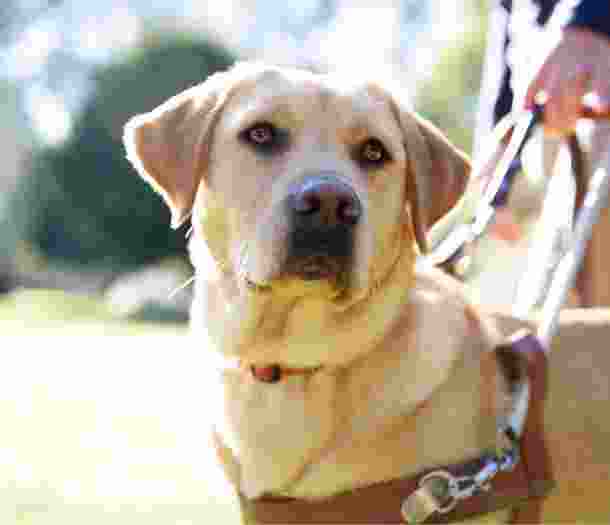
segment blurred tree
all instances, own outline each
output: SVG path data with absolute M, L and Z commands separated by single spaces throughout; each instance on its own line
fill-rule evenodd
M 418 87 L 416 95 L 416 108 L 441 128 L 451 140 L 467 152 L 471 153 L 474 127 L 480 87 L 487 29 L 487 0 L 470 0 L 462 4 L 464 13 L 462 30 L 455 33 L 454 42 L 445 47 L 432 72 Z
M 156 35 L 148 37 L 142 46 L 121 61 L 98 69 L 94 76 L 92 95 L 77 118 L 70 138 L 59 147 L 46 147 L 34 153 L 29 162 L 28 173 L 21 177 L 9 205 L 12 220 L 18 229 L 20 237 L 49 259 L 74 264 L 135 266 L 163 256 L 185 252 L 184 232 L 175 232 L 169 229 L 169 214 L 161 200 L 137 175 L 126 159 L 121 137 L 124 123 L 133 115 L 150 110 L 172 95 L 202 81 L 210 74 L 232 64 L 233 58 L 227 51 L 206 41 Z
M 50 10 L 62 4 L 62 0 L 40 0 L 37 2 L 24 2 L 21 0 L 3 0 L 0 3 L 0 46 L 10 43 L 14 36 L 25 29 L 36 20 L 44 16 Z

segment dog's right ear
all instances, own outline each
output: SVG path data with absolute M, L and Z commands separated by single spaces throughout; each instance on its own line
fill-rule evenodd
M 211 131 L 229 92 L 231 72 L 213 74 L 206 81 L 171 98 L 151 112 L 134 117 L 125 125 L 124 140 L 127 156 L 138 172 L 163 198 L 171 210 L 172 218 L 172 227 L 177 228 L 190 216 L 197 189 L 204 178 L 207 167 Z
M 398 118 L 403 131 L 404 143 L 408 158 L 409 172 L 407 176 L 407 195 L 411 210 L 416 239 L 420 249 L 424 253 L 430 248 L 428 238 L 431 228 L 455 206 L 463 195 L 469 179 L 471 167 L 467 156 L 452 144 L 436 126 L 413 112 L 399 109 Z

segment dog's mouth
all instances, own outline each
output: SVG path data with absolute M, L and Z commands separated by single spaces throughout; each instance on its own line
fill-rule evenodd
M 248 274 L 244 278 L 247 287 L 251 292 L 260 293 L 267 293 L 272 291 L 291 290 L 298 292 L 312 292 L 321 287 L 334 290 L 334 295 L 344 292 L 349 287 L 350 277 L 349 263 L 345 259 L 320 255 L 311 255 L 311 256 L 289 259 L 283 266 L 282 270 L 268 280 L 257 280 Z
M 336 280 L 346 273 L 345 268 L 345 261 L 321 255 L 313 255 L 308 257 L 291 261 L 288 262 L 286 273 L 302 279 L 306 281 L 327 280 Z
M 244 276 L 244 281 L 246 285 L 246 288 L 252 292 L 257 293 L 268 293 L 272 291 L 272 286 L 270 282 L 258 282 L 254 280 L 248 276 Z

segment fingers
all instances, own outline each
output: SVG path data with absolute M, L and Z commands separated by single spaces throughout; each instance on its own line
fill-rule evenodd
M 559 78 L 546 89 L 547 99 L 545 103 L 545 112 L 544 116 L 545 130 L 551 135 L 561 136 L 571 134 L 576 126 L 578 120 L 581 116 L 583 104 L 583 98 L 587 92 L 590 84 L 591 73 L 587 70 L 581 70 L 570 77 L 562 81 Z
M 536 104 L 542 102 L 541 97 L 546 99 L 545 88 L 548 81 L 549 62 L 547 60 L 540 69 L 528 88 L 524 100 L 524 107 L 529 110 L 533 109 Z
M 553 135 L 564 135 L 572 133 L 578 120 L 583 114 L 599 118 L 607 118 L 610 113 L 610 48 L 607 38 L 586 30 L 567 28 L 559 44 L 551 52 L 529 86 L 524 101 L 525 108 L 532 109 L 537 102 L 545 103 L 544 117 L 545 131 Z M 586 107 L 583 99 L 587 92 L 589 100 Z
M 590 83 L 591 75 L 589 68 L 581 67 L 570 76 L 566 76 L 563 71 L 555 67 L 553 63 L 546 63 L 541 69 L 535 79 L 530 85 L 525 98 L 525 108 L 532 109 L 536 103 L 544 103 L 544 117 L 545 131 L 552 135 L 562 135 L 569 134 L 574 128 L 581 114 L 583 104 L 582 99 L 587 92 Z
M 604 78 L 600 75 L 593 78 L 591 84 L 591 96 L 587 101 L 589 106 L 593 109 L 595 113 L 606 114 L 610 112 L 610 78 Z

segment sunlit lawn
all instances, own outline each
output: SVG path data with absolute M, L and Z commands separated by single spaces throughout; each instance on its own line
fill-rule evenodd
M 27 291 L 0 300 L 0 524 L 133 525 L 231 523 L 237 509 L 225 497 L 226 489 L 214 466 L 211 446 L 207 445 L 207 412 L 215 406 L 205 378 L 205 350 L 187 337 L 184 325 L 158 325 L 117 321 L 98 300 L 55 292 Z
M 228 524 L 238 522 L 238 510 L 215 464 L 207 432 L 210 411 L 218 406 L 205 375 L 210 369 L 205 348 L 188 336 L 185 325 L 130 323 L 115 319 L 98 300 L 55 292 L 28 291 L 0 300 L 0 524 L 99 525 L 187 525 Z M 591 495 L 595 501 L 608 495 Z
M 69 294 L 56 290 L 23 290 L 0 299 L 0 329 L 3 335 L 29 335 L 50 334 L 66 336 L 83 335 L 134 335 L 143 334 L 178 335 L 186 333 L 186 326 L 179 324 L 161 324 L 134 322 L 126 322 L 114 316 L 101 300 L 84 295 Z

